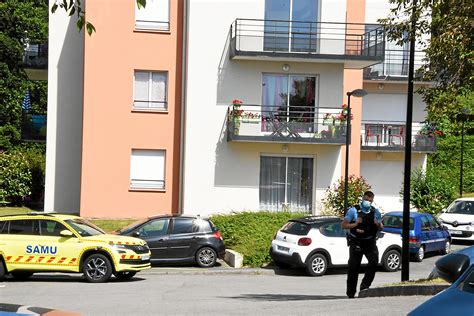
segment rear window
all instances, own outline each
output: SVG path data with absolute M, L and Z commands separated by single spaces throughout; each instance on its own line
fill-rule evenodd
M 307 224 L 299 222 L 294 221 L 290 221 L 284 225 L 281 230 L 282 232 L 294 235 L 307 235 L 311 227 Z
M 403 222 L 403 218 L 399 216 L 384 216 L 382 221 L 385 228 L 393 228 L 402 229 Z M 414 228 L 414 222 L 413 218 L 410 218 L 410 228 L 408 229 L 413 230 Z

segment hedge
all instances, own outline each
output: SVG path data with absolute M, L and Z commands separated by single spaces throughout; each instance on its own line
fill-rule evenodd
M 277 212 L 278 213 L 265 211 L 253 212 L 245 211 L 247 212 L 240 212 L 227 215 L 213 215 L 211 218 L 212 222 L 218 227 L 222 235 L 227 248 L 230 248 L 244 255 L 243 263 L 245 266 L 258 267 L 271 262 L 269 250 L 272 241 L 275 234 L 289 219 L 307 216 L 307 213 Z

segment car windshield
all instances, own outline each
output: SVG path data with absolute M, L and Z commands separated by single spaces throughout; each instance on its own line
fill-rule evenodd
M 146 218 L 139 220 L 132 223 L 118 230 L 115 231 L 119 233 L 127 234 L 133 231 L 137 227 L 143 224 L 148 221 L 149 221 L 149 218 Z
M 103 234 L 105 234 L 105 232 L 101 230 L 101 229 L 89 222 L 83 219 L 74 219 L 66 220 L 65 222 L 71 226 L 75 231 L 83 237 L 93 236 Z
M 474 201 L 466 201 L 462 200 L 460 201 L 454 201 L 448 208 L 446 212 L 449 213 L 459 214 L 474 215 Z
M 403 218 L 400 216 L 392 216 L 388 215 L 390 216 L 384 216 L 382 221 L 385 228 L 393 228 L 402 229 L 403 222 Z M 414 222 L 413 218 L 410 218 L 410 228 L 408 229 L 413 230 L 414 228 Z
M 309 231 L 311 227 L 307 224 L 299 222 L 293 221 L 289 221 L 282 227 L 281 231 L 285 233 L 296 235 L 306 235 Z

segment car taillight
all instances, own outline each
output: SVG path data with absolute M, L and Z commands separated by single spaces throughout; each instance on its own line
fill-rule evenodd
M 417 243 L 418 242 L 418 238 L 416 237 L 409 237 L 409 243 Z
M 213 233 L 213 237 L 218 238 L 216 239 L 221 239 L 222 241 L 222 236 L 220 232 L 218 231 L 217 231 Z
M 303 237 L 298 240 L 298 245 L 301 246 L 308 246 L 310 245 L 312 241 L 311 238 Z

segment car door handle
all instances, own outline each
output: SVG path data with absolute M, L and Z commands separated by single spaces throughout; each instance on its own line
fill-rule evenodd
M 167 238 L 162 238 L 158 239 L 158 241 L 165 241 L 169 239 Z

